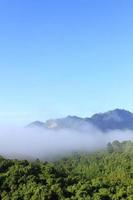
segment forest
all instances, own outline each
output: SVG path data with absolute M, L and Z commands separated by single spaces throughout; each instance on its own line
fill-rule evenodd
M 74 153 L 70 156 L 51 162 L 45 162 L 38 160 L 31 161 L 23 160 L 14 160 L 6 159 L 1 156 L 0 159 L 0 199 L 3 200 L 70 200 L 122 200 L 126 199 L 129 200 L 133 200 L 133 142 L 129 141 L 125 141 L 120 143 L 119 141 L 115 141 L 107 144 L 107 148 L 102 150 L 98 152 L 88 153 Z

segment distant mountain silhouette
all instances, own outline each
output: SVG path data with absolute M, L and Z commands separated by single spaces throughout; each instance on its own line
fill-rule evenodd
M 44 123 L 45 122 L 36 121 L 27 126 L 30 127 L 37 127 L 51 129 L 55 130 L 64 129 L 72 129 L 80 131 L 86 131 L 90 130 L 91 125 L 92 126 L 97 128 L 103 131 L 113 130 L 117 130 L 117 129 L 121 130 L 130 129 L 128 130 L 133 130 L 133 113 L 130 112 L 122 109 L 114 109 L 116 110 L 106 112 L 104 113 L 100 113 L 96 114 L 89 118 L 82 118 L 75 116 L 69 116 L 65 118 L 57 119 L 53 120 L 49 120 Z
M 119 109 L 115 109 L 115 110 L 104 113 L 101 113 L 93 115 L 91 118 L 85 119 L 90 122 L 90 121 L 98 128 L 104 131 L 108 130 L 112 130 L 121 129 L 119 130 L 128 129 L 133 130 L 133 113 L 130 112 L 125 110 Z
M 45 123 L 40 121 L 35 121 L 33 122 L 26 127 L 32 128 L 37 127 L 45 128 Z

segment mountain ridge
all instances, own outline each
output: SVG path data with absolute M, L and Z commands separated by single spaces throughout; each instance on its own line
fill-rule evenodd
M 127 129 L 129 130 L 133 130 L 133 113 L 124 109 L 118 109 L 117 107 L 117 109 L 109 111 L 102 113 L 97 113 L 89 117 L 84 118 L 76 116 L 68 116 L 63 118 L 47 120 L 46 122 L 36 121 L 28 125 L 28 127 L 35 127 L 44 128 L 50 130 L 71 129 L 72 129 L 80 131 L 86 131 L 90 129 L 90 125 L 91 126 L 95 127 L 105 132 L 109 130 L 118 130 L 116 129 L 123 130 Z

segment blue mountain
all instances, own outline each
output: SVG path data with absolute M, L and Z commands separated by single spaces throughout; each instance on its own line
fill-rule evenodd
M 81 131 L 85 131 L 90 130 L 91 125 L 92 126 L 97 128 L 103 131 L 114 130 L 118 130 L 116 129 L 123 130 L 127 129 L 129 130 L 133 130 L 133 113 L 123 109 L 117 109 L 103 113 L 99 113 L 95 114 L 91 117 L 86 118 L 82 118 L 75 116 L 69 116 L 65 118 L 50 120 L 49 120 L 45 122 L 41 122 L 37 121 L 30 124 L 29 127 L 37 127 L 55 130 L 64 129 L 71 129 Z

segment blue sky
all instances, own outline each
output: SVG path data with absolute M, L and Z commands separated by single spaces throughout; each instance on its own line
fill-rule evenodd
M 102 112 L 116 108 L 116 107 L 123 108 L 133 111 L 133 44 L 133 1 L 129 0 L 63 0 L 19 0 L 0 0 L 0 95 L 0 121 L 3 122 L 27 123 L 33 120 L 43 120 L 70 115 L 89 116 L 96 112 Z

